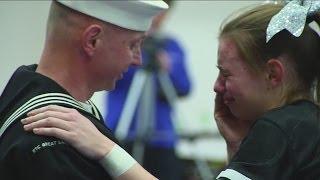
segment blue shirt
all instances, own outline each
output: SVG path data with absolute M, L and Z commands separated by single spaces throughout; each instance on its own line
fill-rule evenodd
M 159 95 L 160 87 L 159 83 L 156 76 L 154 71 L 153 73 L 154 77 L 154 81 L 153 85 L 155 90 L 155 117 L 154 128 L 152 131 L 151 137 L 148 143 L 153 146 L 172 148 L 175 144 L 178 137 L 175 131 L 171 116 L 171 112 L 172 110 L 168 102 L 163 97 Z M 191 88 L 191 84 L 186 70 L 185 63 L 185 55 L 182 49 L 178 43 L 174 40 L 170 38 L 167 38 L 163 40 L 161 49 L 167 52 L 169 56 L 171 66 L 168 74 L 177 94 L 180 96 L 184 96 L 188 94 Z M 124 105 L 125 103 L 132 80 L 136 71 L 140 69 L 140 67 L 131 67 L 121 80 L 117 82 L 115 90 L 109 93 L 106 99 L 107 103 L 107 111 L 105 124 L 112 130 L 115 131 Z M 127 141 L 134 140 L 136 135 L 136 131 L 137 113 L 135 113 L 128 134 Z M 146 56 L 146 52 L 142 49 L 142 55 L 143 63 L 149 62 L 148 56 Z

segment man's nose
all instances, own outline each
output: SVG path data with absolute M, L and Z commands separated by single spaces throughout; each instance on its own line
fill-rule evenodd
M 133 56 L 133 58 L 132 65 L 137 66 L 141 66 L 142 64 L 142 59 L 141 48 L 139 47 L 135 52 Z
M 133 65 L 137 66 L 141 66 L 142 64 L 142 60 L 141 56 L 134 58 L 133 63 Z

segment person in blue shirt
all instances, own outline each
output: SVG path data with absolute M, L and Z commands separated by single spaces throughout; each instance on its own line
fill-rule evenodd
M 180 179 L 182 168 L 182 164 L 175 155 L 174 149 L 178 139 L 177 133 L 174 126 L 174 120 L 171 116 L 173 110 L 163 91 L 162 87 L 159 82 L 158 72 L 162 71 L 167 73 L 178 97 L 186 96 L 190 91 L 191 85 L 188 73 L 186 67 L 185 54 L 180 44 L 175 39 L 158 34 L 157 30 L 164 17 L 166 12 L 158 15 L 154 20 L 150 32 L 151 36 L 146 39 L 144 47 L 142 49 L 142 55 L 143 67 L 130 67 L 127 73 L 124 74 L 122 79 L 117 82 L 115 90 L 109 93 L 106 97 L 107 108 L 106 113 L 105 122 L 108 127 L 115 132 L 125 104 L 129 94 L 129 90 L 137 71 L 143 70 L 152 71 L 151 75 L 153 79 L 152 85 L 154 90 L 154 119 L 153 126 L 148 133 L 143 156 L 143 166 L 150 172 L 159 178 L 168 180 L 173 179 Z M 132 153 L 134 141 L 138 139 L 139 123 L 140 119 L 138 114 L 139 108 L 139 103 L 135 108 L 135 114 L 133 115 L 127 137 L 124 141 L 128 151 Z M 152 48 L 154 52 L 150 52 L 150 45 Z M 139 102 L 142 101 L 140 96 Z

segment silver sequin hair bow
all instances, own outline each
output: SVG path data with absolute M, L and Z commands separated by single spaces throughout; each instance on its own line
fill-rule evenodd
M 280 12 L 273 16 L 267 28 L 266 37 L 266 42 L 267 42 L 275 35 L 281 31 L 285 29 L 289 31 L 290 33 L 296 37 L 299 37 L 302 33 L 306 23 L 307 17 L 311 16 L 315 14 L 320 11 L 320 0 L 292 0 L 294 1 L 289 1 L 289 2 Z

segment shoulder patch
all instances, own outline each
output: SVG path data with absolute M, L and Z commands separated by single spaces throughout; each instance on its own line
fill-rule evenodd
M 46 141 L 39 144 L 34 147 L 33 146 L 32 153 L 35 154 L 38 152 L 38 151 L 49 148 L 52 148 L 58 145 L 64 145 L 65 143 L 64 141 L 60 140 L 56 140 L 52 141 Z

